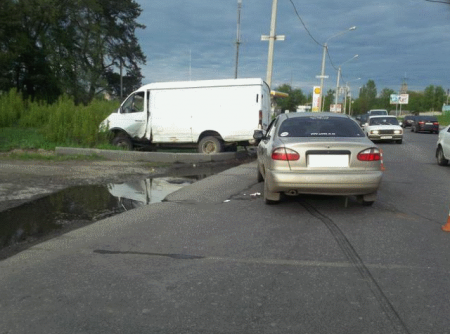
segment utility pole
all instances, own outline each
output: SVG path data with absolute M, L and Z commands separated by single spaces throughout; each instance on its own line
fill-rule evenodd
M 123 62 L 121 57 L 120 59 L 120 98 L 121 102 L 123 98 Z
M 285 36 L 281 35 L 277 36 L 276 33 L 277 6 L 278 0 L 273 0 L 272 9 L 271 23 L 270 34 L 269 36 L 265 35 L 262 35 L 261 38 L 262 41 L 269 41 L 268 61 L 267 70 L 266 82 L 271 88 L 273 69 L 273 62 L 274 48 L 274 44 L 275 40 L 281 40 L 281 41 L 285 40 Z
M 240 36 L 240 26 L 241 16 L 242 0 L 238 0 L 238 4 L 237 21 L 237 31 L 236 50 L 236 54 L 235 73 L 235 80 L 238 76 L 238 72 L 239 54 L 239 47 L 241 43 Z
M 316 76 L 316 78 L 320 78 L 320 82 L 319 109 L 318 111 L 321 112 L 323 109 L 324 102 L 323 91 L 323 84 L 324 78 L 328 78 L 329 77 L 325 75 L 325 62 L 326 54 L 328 50 L 328 41 L 331 39 L 341 35 L 349 31 L 355 30 L 357 26 L 353 26 L 348 29 L 330 37 L 326 40 L 323 46 L 322 64 L 321 68 L 321 72 L 320 76 Z
M 319 108 L 319 112 L 323 111 L 324 100 L 323 90 L 324 82 L 324 78 L 328 78 L 328 76 L 325 76 L 325 64 L 326 54 L 328 46 L 326 41 L 323 46 L 322 64 L 321 67 L 321 75 L 317 77 L 320 78 L 320 91 Z

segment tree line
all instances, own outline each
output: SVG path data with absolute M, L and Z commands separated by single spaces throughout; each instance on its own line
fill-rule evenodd
M 378 93 L 374 80 L 368 80 L 367 83 L 360 88 L 359 95 L 356 99 L 352 98 L 351 114 L 362 114 L 371 109 L 378 109 L 395 110 L 396 106 L 389 103 L 391 94 L 397 94 L 397 92 L 389 88 L 384 88 Z M 440 86 L 429 85 L 422 91 L 408 91 L 409 97 L 409 103 L 406 105 L 402 105 L 402 109 L 410 111 L 412 113 L 416 113 L 428 111 L 441 111 L 443 105 L 447 103 L 447 92 Z M 277 100 L 277 105 L 282 110 L 296 111 L 298 105 L 311 105 L 312 101 L 312 94 L 305 94 L 301 89 L 293 88 L 289 84 L 284 84 L 274 89 L 277 91 L 288 93 L 289 97 Z M 329 111 L 331 104 L 335 104 L 335 90 L 330 89 L 324 97 L 324 111 Z M 348 97 L 346 109 L 347 114 L 350 108 L 350 97 Z M 340 94 L 340 99 L 344 98 L 343 94 Z M 338 102 L 343 104 L 341 100 Z
M 120 96 L 120 75 L 113 70 L 122 65 L 124 70 L 123 80 L 124 94 L 128 94 L 141 84 L 142 76 L 140 67 L 146 60 L 135 34 L 136 30 L 146 28 L 136 21 L 142 11 L 139 5 L 133 0 L 0 0 L 0 91 L 9 91 L 14 88 L 26 97 L 53 103 L 62 95 L 69 95 L 77 103 L 87 104 L 97 95 L 106 91 L 111 94 Z

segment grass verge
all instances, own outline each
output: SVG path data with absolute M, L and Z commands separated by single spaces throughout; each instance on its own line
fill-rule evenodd
M 12 152 L 0 154 L 0 160 L 21 160 L 25 161 L 30 160 L 53 161 L 96 161 L 107 160 L 103 157 L 95 154 L 91 155 L 56 155 L 55 152 L 38 150 L 33 152 L 34 151 L 29 151 L 13 150 Z

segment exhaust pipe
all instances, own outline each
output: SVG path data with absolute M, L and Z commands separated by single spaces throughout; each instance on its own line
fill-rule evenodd
M 290 190 L 284 193 L 287 195 L 290 196 L 296 196 L 298 195 L 298 191 L 296 190 Z

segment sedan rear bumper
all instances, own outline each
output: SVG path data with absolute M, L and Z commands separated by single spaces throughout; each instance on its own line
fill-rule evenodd
M 380 171 L 368 171 L 360 173 L 338 173 L 334 174 L 318 173 L 313 174 L 297 172 L 283 172 L 271 170 L 266 170 L 265 182 L 267 182 L 268 190 L 272 192 L 288 192 L 293 190 L 299 193 L 306 194 L 335 195 L 344 195 L 344 196 L 369 194 L 377 191 L 381 183 L 383 173 Z
M 417 126 L 415 130 L 418 132 L 423 132 L 427 131 L 432 132 L 439 132 L 439 126 L 428 126 L 424 125 L 426 126 Z

